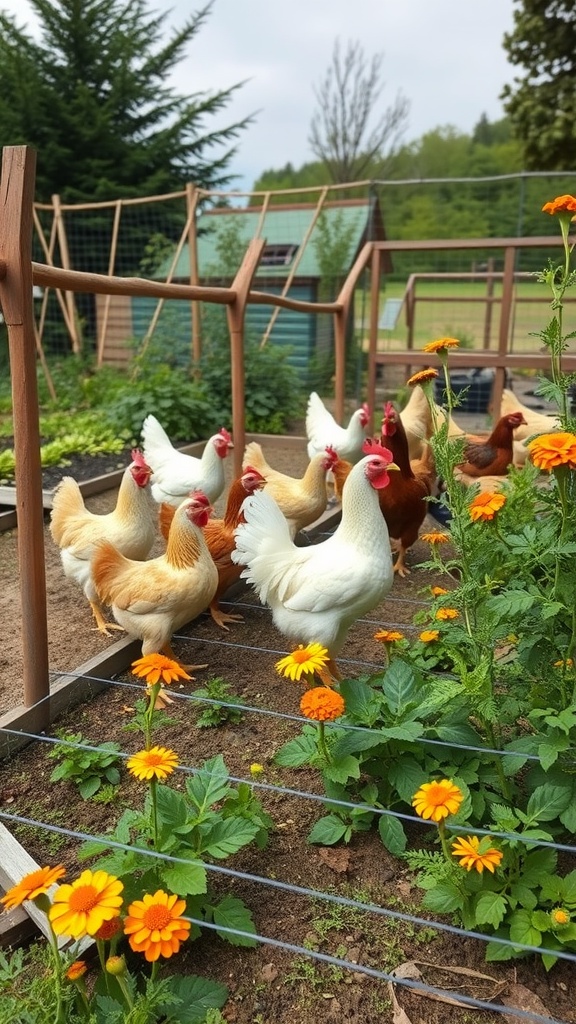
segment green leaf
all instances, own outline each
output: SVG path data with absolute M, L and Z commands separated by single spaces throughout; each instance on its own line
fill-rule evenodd
M 525 909 L 514 911 L 510 918 L 510 938 L 512 942 L 516 942 L 536 947 L 540 947 L 542 939 L 542 932 L 532 924 L 533 913 Z
M 538 749 L 538 754 L 542 768 L 546 771 L 555 763 L 558 757 L 559 753 L 566 749 L 570 744 L 568 736 L 560 736 L 555 739 L 549 739 L 539 744 Z
M 225 985 L 197 975 L 176 975 L 166 979 L 166 989 L 180 1001 L 176 1011 L 172 1003 L 161 1004 L 159 1008 L 162 1016 L 171 1019 L 177 1020 L 179 1024 L 204 1024 L 208 1009 L 213 1008 L 219 1009 L 225 1004 L 228 997 L 228 990 Z
M 505 961 L 509 960 L 518 955 L 515 951 L 513 947 L 491 941 L 487 943 L 485 954 L 485 958 L 487 962 Z
M 274 763 L 284 767 L 299 767 L 310 762 L 317 750 L 316 740 L 314 736 L 307 734 L 303 734 L 283 745 L 277 752 L 274 757 Z
M 357 779 L 360 777 L 360 764 L 357 758 L 350 755 L 348 756 L 339 758 L 323 769 L 323 776 L 335 782 L 344 783 L 350 778 Z
M 528 594 L 524 591 L 515 591 L 510 589 L 504 593 L 492 596 L 486 602 L 486 608 L 494 617 L 497 622 L 506 621 L 518 615 L 523 615 L 534 605 L 536 598 L 532 595 Z
M 355 724 L 371 726 L 379 716 L 382 703 L 382 698 L 374 688 L 361 679 L 342 680 L 340 687 L 340 692 L 345 701 L 347 716 L 353 720 Z
M 95 794 L 101 786 L 101 780 L 98 776 L 93 776 L 77 783 L 79 793 L 84 800 L 87 800 Z
M 195 863 L 186 864 L 170 862 L 165 862 L 162 866 L 162 875 L 167 889 L 181 896 L 196 895 L 207 893 L 207 875 L 205 867 L 201 864 Z M 179 851 L 179 857 L 182 858 L 186 855 Z
M 421 736 L 424 730 L 422 723 L 415 721 L 408 721 L 398 726 L 384 727 L 380 730 L 381 735 L 387 738 L 395 739 L 409 742 L 413 742 Z
M 521 880 L 511 885 L 510 890 L 510 895 L 515 901 L 528 910 L 534 910 L 537 905 L 538 901 L 537 897 L 533 890 Z
M 395 856 L 400 856 L 404 853 L 407 843 L 407 838 L 402 824 L 400 820 L 389 814 L 383 814 L 379 816 L 378 831 L 383 844 L 387 850 Z
M 383 744 L 385 740 L 381 730 L 377 730 L 363 731 L 350 730 L 345 732 L 343 736 L 337 741 L 331 749 L 332 754 L 335 760 L 339 760 L 350 754 L 359 753 L 377 746 Z
M 429 781 L 429 775 L 413 757 L 407 756 L 400 756 L 390 766 L 388 772 L 389 781 L 394 787 L 403 801 L 410 805 L 413 797 L 423 783 Z
M 551 821 L 558 817 L 566 808 L 570 800 L 571 792 L 569 787 L 564 787 L 545 784 L 536 788 L 528 800 L 526 814 L 530 822 Z
M 252 841 L 259 830 L 259 825 L 243 818 L 230 817 L 223 820 L 219 820 L 202 839 L 202 853 L 206 853 L 217 859 L 223 859 L 237 851 Z
M 321 818 L 315 823 L 308 836 L 307 840 L 308 844 L 333 845 L 340 841 L 345 835 L 347 828 L 347 823 L 335 814 L 330 814 Z
M 445 914 L 456 910 L 460 908 L 462 903 L 462 894 L 460 890 L 456 885 L 446 882 L 437 884 L 433 889 L 428 890 L 425 895 L 422 902 L 425 908 L 436 912 Z
M 219 931 L 218 928 L 224 927 L 234 929 L 256 935 L 256 929 L 250 912 L 242 900 L 228 895 L 218 905 L 213 908 L 213 917 L 214 923 L 217 927 L 217 933 L 232 945 L 252 947 L 256 946 L 257 942 L 247 936 L 239 936 Z
M 160 829 L 162 835 L 170 836 L 175 833 L 190 831 L 190 809 L 183 794 L 165 785 L 158 785 L 156 789 L 156 798 L 157 816 Z
M 501 894 L 493 892 L 483 892 L 478 897 L 475 904 L 475 916 L 478 924 L 489 924 L 497 929 L 504 919 L 508 907 L 507 900 Z
M 525 885 L 535 888 L 541 884 L 543 878 L 549 875 L 553 875 L 556 869 L 557 863 L 557 851 L 551 848 L 541 848 L 528 853 L 524 860 L 522 872 L 522 880 Z
M 187 779 L 186 790 L 189 798 L 199 810 L 204 810 L 225 798 L 229 790 L 228 772 L 222 756 L 219 754 L 204 763 L 196 776 Z
M 396 659 L 391 663 L 384 676 L 382 687 L 392 714 L 396 717 L 401 717 L 405 708 L 417 698 L 417 687 L 415 673 L 413 667 L 406 662 Z

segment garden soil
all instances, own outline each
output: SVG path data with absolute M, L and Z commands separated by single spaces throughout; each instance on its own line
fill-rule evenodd
M 357 972 L 316 961 L 285 948 L 287 944 L 311 949 L 373 969 L 409 976 L 455 993 L 512 1006 L 567 1022 L 576 1022 L 576 984 L 573 965 L 558 963 L 548 974 L 536 957 L 503 963 L 484 963 L 484 944 L 412 922 L 331 903 L 274 887 L 275 880 L 384 907 L 398 914 L 428 918 L 420 909 L 421 894 L 404 862 L 388 854 L 375 831 L 355 834 L 349 845 L 322 848 L 307 843 L 308 832 L 324 811 L 321 801 L 265 789 L 266 783 L 313 795 L 322 792 L 317 775 L 309 770 L 280 769 L 274 765 L 275 750 L 299 732 L 298 709 L 301 686 L 279 678 L 273 664 L 288 647 L 266 611 L 249 590 L 240 589 L 232 599 L 243 619 L 224 633 L 204 614 L 174 639 L 175 652 L 186 662 L 209 665 L 174 692 L 169 711 L 174 720 L 157 740 L 177 751 L 182 764 L 194 766 L 221 752 L 231 777 L 248 778 L 254 761 L 265 767 L 261 800 L 275 823 L 265 850 L 246 848 L 225 863 L 245 875 L 233 880 L 217 874 L 211 880 L 215 897 L 229 893 L 244 900 L 253 913 L 258 933 L 273 941 L 253 949 L 232 946 L 208 930 L 168 965 L 170 970 L 205 975 L 227 984 L 230 994 L 222 1015 L 231 1024 L 316 1024 L 318 1020 L 364 1024 L 442 1024 L 506 1021 L 515 1024 L 522 1018 L 441 1001 Z M 0 767 L 0 811 L 91 834 L 103 834 L 125 806 L 138 806 L 142 789 L 126 772 L 112 803 L 83 802 L 71 783 L 49 783 L 54 765 L 47 742 L 34 742 Z M 90 610 L 75 585 L 66 580 L 46 522 L 45 539 L 50 670 L 56 674 L 74 669 L 118 640 L 93 631 Z M 413 614 L 424 609 L 436 576 L 418 565 L 429 556 L 428 545 L 418 540 L 409 553 L 410 576 L 395 581 L 388 600 L 352 628 L 339 662 L 350 676 L 372 671 L 382 664 L 382 647 L 372 638 L 378 628 L 398 628 L 414 636 Z M 86 743 L 116 741 L 127 751 L 139 749 L 139 734 L 125 731 L 142 689 L 129 671 L 92 699 L 87 681 L 87 701 L 61 716 L 53 730 L 81 732 Z M 2 644 L 0 682 L 0 714 L 21 702 L 21 632 L 16 530 L 0 536 Z M 199 729 L 195 724 L 202 707 L 186 697 L 215 676 L 227 681 L 232 697 L 248 707 L 282 713 L 282 718 L 246 710 L 239 723 Z M 65 863 L 70 880 L 77 870 L 77 841 L 30 826 L 13 826 L 12 832 L 39 864 Z M 265 452 L 274 466 L 297 477 L 306 463 L 304 444 L 300 455 L 278 445 Z M 99 513 L 114 506 L 116 491 L 87 499 L 87 507 Z M 118 466 L 78 464 L 66 471 L 80 479 Z M 410 846 L 430 845 L 430 831 L 414 826 Z M 434 520 L 428 518 L 424 528 L 438 529 Z

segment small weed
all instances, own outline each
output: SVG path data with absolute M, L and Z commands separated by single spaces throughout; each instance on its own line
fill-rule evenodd
M 119 785 L 120 778 L 118 753 L 121 749 L 119 744 L 111 742 L 100 744 L 97 748 L 89 749 L 82 745 L 83 741 L 82 733 L 57 733 L 62 741 L 54 746 L 47 756 L 60 762 L 53 771 L 49 781 L 70 781 L 75 784 L 81 797 L 85 800 L 92 798 L 106 781 L 112 787 Z
M 237 702 L 230 694 L 230 685 L 220 677 L 215 677 L 207 682 L 205 687 L 193 691 L 192 696 L 213 701 L 201 712 L 196 721 L 196 725 L 201 728 L 215 727 L 227 722 L 231 724 L 238 724 L 242 719 L 242 712 L 234 706 Z

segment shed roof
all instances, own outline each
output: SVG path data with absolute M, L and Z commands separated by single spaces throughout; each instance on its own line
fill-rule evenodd
M 273 263 L 266 263 L 266 250 L 257 272 L 256 278 L 281 279 L 287 277 L 293 267 L 294 259 L 298 258 L 296 278 L 317 278 L 321 276 L 316 242 L 321 238 L 317 221 L 303 250 L 298 252 L 316 216 L 317 204 L 272 205 L 262 215 L 262 207 L 220 208 L 202 213 L 197 222 L 198 269 L 201 280 L 214 275 L 220 262 L 218 251 L 218 236 L 221 229 L 230 226 L 232 217 L 237 225 L 238 236 L 246 246 L 255 237 L 266 238 L 267 247 L 280 247 L 276 252 L 277 260 Z M 385 236 L 381 213 L 377 198 L 325 202 L 321 216 L 327 229 L 350 237 L 348 269 L 362 245 L 368 240 L 383 240 Z M 172 278 L 189 280 L 189 254 L 187 244 L 182 250 Z M 157 276 L 166 278 L 168 262 L 159 269 Z M 286 263 L 278 262 L 281 257 L 286 246 Z

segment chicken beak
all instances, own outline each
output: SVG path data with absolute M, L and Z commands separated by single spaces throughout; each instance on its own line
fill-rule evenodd
M 395 470 L 400 471 L 400 467 L 394 462 L 392 462 L 387 465 L 386 469 L 387 471 L 391 470 Z

